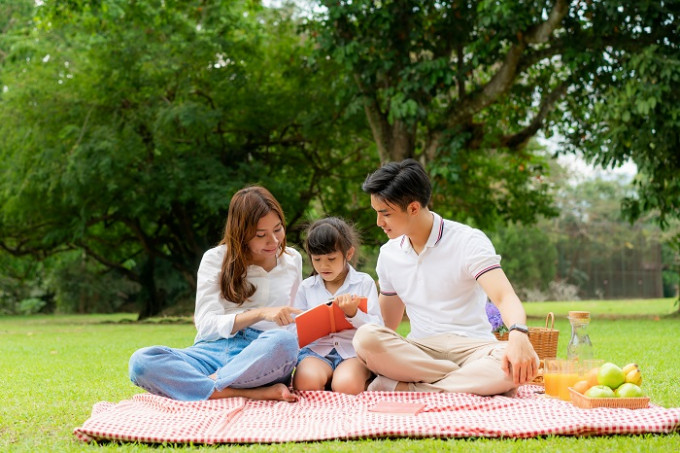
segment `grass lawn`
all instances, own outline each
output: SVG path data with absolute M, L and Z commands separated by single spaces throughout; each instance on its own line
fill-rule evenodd
M 669 435 L 594 437 L 587 438 L 551 437 L 524 440 L 470 439 L 434 440 L 395 440 L 339 441 L 290 444 L 229 446 L 151 446 L 140 444 L 110 444 L 96 445 L 81 443 L 72 435 L 73 428 L 80 425 L 89 417 L 93 404 L 99 401 L 120 401 L 142 391 L 131 384 L 127 377 L 127 361 L 132 352 L 140 347 L 156 344 L 183 347 L 192 343 L 195 332 L 192 324 L 145 323 L 141 324 L 120 322 L 134 319 L 134 315 L 0 317 L 0 451 L 38 452 L 57 451 L 155 451 L 159 449 L 190 451 L 226 450 L 256 452 L 261 451 L 306 452 L 371 450 L 375 452 L 432 452 L 444 450 L 465 451 L 546 451 L 557 452 L 588 451 L 677 451 L 680 447 L 680 432 Z M 570 331 L 566 314 L 571 309 L 586 309 L 593 313 L 590 331 L 597 357 L 623 365 L 635 360 L 643 371 L 643 387 L 654 403 L 667 407 L 680 407 L 680 318 L 667 316 L 673 309 L 673 299 L 655 301 L 595 302 L 553 302 L 525 304 L 532 325 L 540 326 L 548 310 L 556 314 L 556 328 L 560 330 L 558 356 L 564 357 Z M 614 319 L 616 313 L 623 314 L 623 319 Z

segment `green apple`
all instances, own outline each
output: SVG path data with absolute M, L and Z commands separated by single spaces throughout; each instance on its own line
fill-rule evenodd
M 607 386 L 612 389 L 615 389 L 625 382 L 625 375 L 620 367 L 612 363 L 608 362 L 600 366 L 598 374 L 598 384 Z
M 618 397 L 624 398 L 639 397 L 643 397 L 644 394 L 640 387 L 632 383 L 625 383 L 616 389 L 615 394 Z
M 614 391 L 609 387 L 605 385 L 596 385 L 587 390 L 584 395 L 590 398 L 610 398 L 615 397 Z

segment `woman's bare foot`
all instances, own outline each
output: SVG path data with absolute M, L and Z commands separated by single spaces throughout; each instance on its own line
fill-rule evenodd
M 243 397 L 258 400 L 272 400 L 292 402 L 298 401 L 297 395 L 291 393 L 287 386 L 281 383 L 280 383 L 269 386 L 249 389 L 231 388 L 228 387 L 220 391 L 215 391 L 208 399 L 214 399 L 234 397 Z

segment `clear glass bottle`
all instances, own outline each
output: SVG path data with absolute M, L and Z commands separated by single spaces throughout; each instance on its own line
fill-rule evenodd
M 580 361 L 593 359 L 593 347 L 588 334 L 588 326 L 590 322 L 590 313 L 585 311 L 570 311 L 568 316 L 571 326 L 571 337 L 567 347 L 567 359 Z

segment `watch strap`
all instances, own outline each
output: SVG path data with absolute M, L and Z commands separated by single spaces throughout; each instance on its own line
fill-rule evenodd
M 522 324 L 516 324 L 518 323 L 511 325 L 509 329 L 507 330 L 511 331 L 516 330 L 524 333 L 527 334 L 529 333 L 529 330 L 527 326 Z

